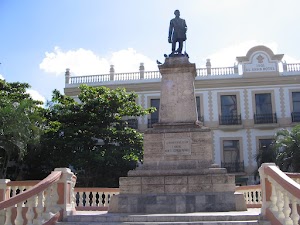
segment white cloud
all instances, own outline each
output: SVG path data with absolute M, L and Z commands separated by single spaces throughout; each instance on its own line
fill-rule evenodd
M 111 55 L 105 58 L 97 56 L 95 53 L 90 50 L 82 49 L 63 51 L 59 47 L 55 47 L 53 52 L 46 52 L 43 60 L 40 64 L 40 69 L 41 69 L 48 73 L 53 73 L 57 75 L 61 75 L 65 72 L 66 68 L 70 68 L 71 74 L 74 75 L 82 75 L 105 74 L 109 74 L 110 65 L 114 65 L 115 72 L 131 72 L 138 71 L 140 63 L 143 62 L 147 70 L 157 70 L 157 66 L 154 61 L 130 48 L 111 53 Z
M 4 77 L 1 73 L 0 75 L 0 79 L 3 80 L 4 80 Z
M 255 46 L 260 45 L 264 45 L 269 48 L 275 53 L 273 54 L 277 54 L 277 52 L 278 46 L 276 42 L 263 43 L 255 40 L 249 40 L 251 41 L 247 41 L 230 46 L 229 46 L 207 56 L 203 61 L 206 61 L 206 59 L 210 59 L 211 61 L 212 67 L 220 67 L 225 66 L 223 67 L 233 66 L 236 61 L 236 57 L 239 56 L 245 56 L 250 49 Z
M 35 100 L 42 101 L 44 104 L 46 101 L 45 97 L 41 95 L 38 91 L 31 89 L 30 89 L 26 91 L 28 92 L 26 93 L 30 94 L 31 97 Z
M 139 66 L 141 62 L 143 62 L 145 67 L 145 70 L 149 71 L 154 70 L 158 70 L 157 68 L 157 64 L 149 58 L 146 56 L 136 52 L 134 49 L 130 48 L 122 50 L 121 50 L 117 52 L 114 52 L 109 60 L 112 65 L 115 65 L 115 72 L 135 72 L 139 70 Z
M 202 59 L 202 63 L 201 67 L 205 67 L 206 59 L 210 59 L 213 68 L 214 67 L 223 67 L 233 66 L 236 61 L 236 57 L 241 56 L 246 56 L 247 52 L 253 47 L 257 46 L 258 45 L 263 45 L 271 49 L 274 53 L 275 54 L 282 54 L 282 52 L 278 52 L 278 44 L 275 42 L 267 42 L 269 43 L 260 42 L 256 40 L 250 40 L 248 41 L 242 42 L 235 45 L 229 46 L 209 55 L 204 59 Z M 300 59 L 297 59 L 289 55 L 284 54 L 283 62 L 284 60 L 288 63 L 295 63 L 300 62 Z

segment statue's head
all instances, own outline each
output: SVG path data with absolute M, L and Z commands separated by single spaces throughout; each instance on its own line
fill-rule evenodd
M 174 13 L 176 17 L 179 17 L 180 15 L 180 11 L 179 10 L 175 10 Z

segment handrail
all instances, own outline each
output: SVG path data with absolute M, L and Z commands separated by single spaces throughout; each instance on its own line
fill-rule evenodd
M 273 165 L 266 167 L 265 170 L 264 169 L 266 175 L 271 176 L 273 180 L 274 180 L 278 183 L 286 190 L 296 197 L 299 198 L 300 198 L 300 184 L 293 180 L 278 168 L 278 167 L 274 165 L 272 166 Z
M 262 207 L 261 214 L 273 224 L 298 225 L 300 216 L 298 210 L 300 201 L 300 185 L 294 180 L 289 176 L 293 176 L 294 179 L 296 175 L 286 174 L 279 169 L 274 163 L 263 163 L 259 169 L 260 176 L 263 196 Z
M 0 210 L 11 207 L 15 205 L 20 202 L 22 202 L 35 195 L 42 191 L 46 190 L 52 184 L 58 181 L 60 178 L 62 174 L 62 171 L 54 171 L 44 179 L 37 184 L 31 188 L 7 200 L 0 202 Z

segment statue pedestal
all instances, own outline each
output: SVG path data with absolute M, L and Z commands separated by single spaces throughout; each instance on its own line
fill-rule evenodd
M 197 119 L 197 114 L 194 90 L 194 81 L 196 73 L 195 64 L 190 64 L 187 57 L 176 57 L 172 58 L 167 58 L 164 64 L 159 67 L 162 76 L 161 89 L 161 101 L 159 119 L 159 123 L 154 125 L 154 128 L 146 131 L 144 135 L 144 158 L 143 165 L 134 170 L 128 172 L 128 177 L 123 177 L 119 179 L 120 189 L 120 194 L 112 197 L 108 212 L 129 213 L 183 213 L 217 211 L 225 211 L 246 210 L 244 198 L 242 194 L 234 194 L 235 188 L 235 179 L 234 175 L 227 174 L 226 169 L 220 168 L 216 165 L 212 164 L 213 160 L 212 143 L 211 131 L 200 123 Z

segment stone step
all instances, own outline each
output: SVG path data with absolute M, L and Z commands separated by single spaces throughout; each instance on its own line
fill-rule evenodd
M 120 224 L 145 225 L 168 225 L 173 224 L 180 225 L 189 224 L 198 225 L 202 224 L 217 225 L 227 225 L 234 224 L 232 225 L 245 224 L 254 225 L 263 224 L 259 222 L 260 216 L 260 209 L 248 209 L 247 211 L 239 212 L 207 212 L 195 213 L 173 214 L 128 214 L 118 213 L 96 212 L 76 212 L 76 215 L 68 216 L 67 221 L 58 223 L 58 225 L 116 225 Z
M 191 222 L 61 222 L 56 224 L 59 225 L 123 225 L 121 224 L 128 225 L 190 225 L 188 224 L 195 225 L 261 225 L 261 223 L 257 220 L 252 220 L 250 221 L 211 221 Z

